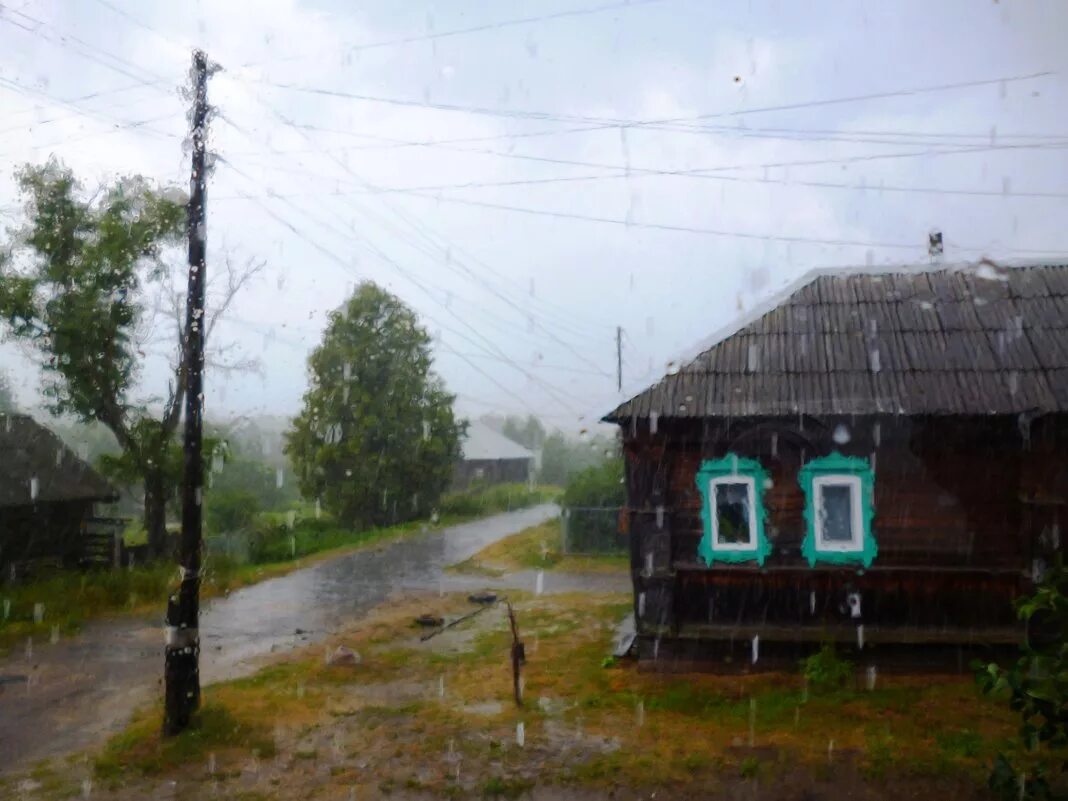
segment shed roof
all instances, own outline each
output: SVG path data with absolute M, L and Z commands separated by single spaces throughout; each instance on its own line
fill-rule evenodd
M 464 461 L 479 460 L 495 460 L 534 459 L 534 453 L 479 421 L 475 421 L 469 425 L 466 436 L 462 443 L 462 457 Z
M 789 414 L 881 414 L 978 415 L 1068 411 L 1068 265 L 1036 264 L 1006 267 L 985 262 L 961 267 L 900 269 L 886 272 L 822 271 L 812 274 L 777 304 L 738 324 L 678 370 L 614 409 L 603 419 L 611 423 L 632 417 L 775 416 Z
M 0 418 L 0 508 L 30 504 L 79 500 L 111 500 L 117 497 L 116 489 L 66 446 L 58 436 L 26 415 L 2 414 Z

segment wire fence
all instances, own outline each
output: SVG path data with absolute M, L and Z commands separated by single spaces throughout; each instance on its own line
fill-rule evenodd
M 620 507 L 568 507 L 563 509 L 561 516 L 562 536 L 562 549 L 564 554 L 625 554 L 627 550 L 626 536 L 619 531 Z

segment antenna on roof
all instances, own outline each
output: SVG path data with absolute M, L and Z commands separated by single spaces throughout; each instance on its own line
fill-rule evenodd
M 944 248 L 943 235 L 941 231 L 933 228 L 928 235 L 928 252 L 932 263 L 936 263 L 941 262 L 944 252 Z

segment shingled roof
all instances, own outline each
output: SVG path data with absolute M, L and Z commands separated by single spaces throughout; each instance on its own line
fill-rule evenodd
M 1068 265 L 1030 265 L 1006 268 L 985 265 L 936 269 L 904 269 L 892 272 L 826 272 L 815 275 L 770 310 L 714 343 L 690 362 L 610 412 L 603 420 L 614 423 L 634 417 L 772 416 L 798 413 L 837 414 L 978 415 L 1068 411 Z
M 118 496 L 115 488 L 75 454 L 55 434 L 26 415 L 0 414 L 0 508 L 13 506 L 77 500 L 113 500 Z

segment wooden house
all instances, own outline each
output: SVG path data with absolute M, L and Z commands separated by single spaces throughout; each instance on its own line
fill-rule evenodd
M 531 477 L 534 467 L 534 453 L 480 421 L 475 421 L 469 425 L 461 444 L 462 455 L 454 470 L 453 488 L 462 490 L 474 485 L 527 482 Z
M 818 272 L 705 347 L 692 359 L 604 417 L 622 428 L 628 502 L 621 519 L 629 532 L 639 655 L 665 668 L 760 669 L 796 659 L 830 640 L 872 666 L 940 665 L 967 670 L 970 653 L 1018 644 L 1024 634 L 1013 607 L 1061 550 L 1061 528 L 1068 516 L 1068 266 L 997 268 L 989 264 L 962 268 L 914 268 L 891 272 Z
M 6 578 L 13 567 L 44 560 L 66 565 L 82 562 L 87 555 L 86 540 L 94 520 L 94 504 L 115 501 L 118 493 L 113 487 L 73 452 L 53 433 L 25 415 L 1 414 L 0 419 L 0 572 Z

